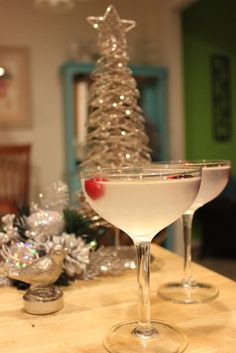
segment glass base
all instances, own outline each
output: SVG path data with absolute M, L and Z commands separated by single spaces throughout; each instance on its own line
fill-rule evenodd
M 193 281 L 188 283 L 182 282 L 173 282 L 167 283 L 163 285 L 158 289 L 158 293 L 159 297 L 165 300 L 177 303 L 190 304 L 202 303 L 209 302 L 215 299 L 218 295 L 218 289 L 211 284 Z
M 134 333 L 137 327 L 138 323 L 137 321 L 129 321 L 118 324 L 114 326 L 109 330 L 107 335 L 104 341 L 104 345 L 108 352 L 113 353 L 158 353 L 179 353 L 184 352 L 187 347 L 187 342 L 186 337 L 179 329 L 172 326 L 167 323 L 160 321 L 156 321 L 152 320 L 151 323 L 153 329 L 153 333 L 149 335 L 145 336 L 138 334 Z

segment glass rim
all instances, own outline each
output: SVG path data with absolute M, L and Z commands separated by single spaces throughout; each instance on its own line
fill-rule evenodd
M 163 177 L 171 175 L 176 176 L 178 175 L 184 177 L 185 175 L 194 174 L 194 176 L 201 176 L 201 167 L 195 166 L 177 165 L 164 163 L 159 165 L 152 163 L 150 164 L 145 164 L 138 166 L 130 166 L 109 168 L 107 167 L 93 167 L 89 168 L 89 167 L 82 169 L 79 173 L 80 177 L 84 178 L 91 177 L 103 177 L 108 176 L 112 178 L 119 178 L 124 177 L 126 178 L 137 175 L 135 176 L 158 177 Z
M 198 167 L 207 166 L 211 167 L 220 166 L 231 166 L 232 164 L 231 160 L 221 159 L 183 159 L 178 160 L 170 160 L 153 162 L 153 163 L 160 164 L 170 164 L 188 166 L 200 166 Z

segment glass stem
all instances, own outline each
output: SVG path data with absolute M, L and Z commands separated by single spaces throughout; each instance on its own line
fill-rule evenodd
M 134 329 L 133 334 L 144 337 L 148 337 L 155 333 L 155 329 L 151 326 L 150 309 L 150 242 L 142 242 L 140 243 L 135 243 L 136 248 L 137 252 L 137 277 L 138 285 L 139 307 L 139 315 L 138 324 L 136 328 Z
M 193 216 L 194 212 L 187 212 L 189 213 L 183 215 L 182 218 L 183 226 L 184 246 L 184 274 L 183 283 L 190 284 L 192 279 L 191 266 L 191 258 L 192 258 L 191 254 L 192 226 Z

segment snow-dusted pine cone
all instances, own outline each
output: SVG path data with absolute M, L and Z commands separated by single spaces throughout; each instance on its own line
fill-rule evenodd
M 83 275 L 84 272 L 86 272 L 86 268 L 89 263 L 90 246 L 84 242 L 82 238 L 77 237 L 73 234 L 62 233 L 62 235 L 57 235 L 53 236 L 48 240 L 44 243 L 38 244 L 38 247 L 48 253 L 53 246 L 57 244 L 61 244 L 65 248 L 67 249 L 67 253 L 65 257 L 63 265 L 63 269 L 68 276 L 73 277 L 79 275 Z

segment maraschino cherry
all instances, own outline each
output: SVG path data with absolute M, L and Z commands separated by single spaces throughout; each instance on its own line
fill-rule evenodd
M 93 178 L 85 181 L 85 190 L 88 195 L 92 200 L 96 200 L 103 196 L 105 190 L 104 189 L 104 184 L 99 182 L 103 181 L 107 181 L 106 180 L 105 178 Z

